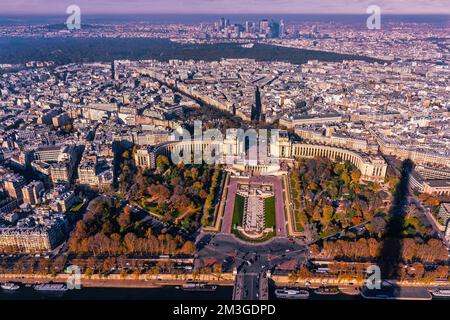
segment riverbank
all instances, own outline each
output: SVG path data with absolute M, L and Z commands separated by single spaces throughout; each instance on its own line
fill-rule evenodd
M 179 275 L 164 274 L 152 275 L 139 275 L 138 277 L 134 275 L 125 275 L 112 274 L 107 276 L 99 275 L 86 276 L 84 274 L 80 276 L 80 282 L 83 287 L 100 288 L 160 288 L 166 286 L 180 286 L 188 281 L 193 281 L 204 282 L 221 286 L 234 286 L 234 274 L 225 273 L 217 277 L 202 275 L 194 276 L 191 274 L 187 274 L 182 277 Z M 0 274 L 0 282 L 12 282 L 25 284 L 46 283 L 52 282 L 55 283 L 66 283 L 70 276 L 67 274 L 59 274 L 54 276 L 50 275 L 30 274 Z
M 78 300 L 88 301 L 91 300 L 107 300 L 134 301 L 138 300 L 153 301 L 164 301 L 168 300 L 189 301 L 224 300 L 231 300 L 233 288 L 229 286 L 219 286 L 214 292 L 198 291 L 186 291 L 172 286 L 156 288 L 132 288 L 84 287 L 80 290 L 69 290 L 62 292 L 37 291 L 30 287 L 22 285 L 17 291 L 9 291 L 0 289 L 0 301 L 48 301 L 59 300 L 63 301 Z
M 155 274 L 151 275 L 147 274 L 137 276 L 131 274 L 127 275 L 113 274 L 106 276 L 97 274 L 89 276 L 84 274 L 80 275 L 81 284 L 85 287 L 112 288 L 159 288 L 167 286 L 180 286 L 188 281 L 201 282 L 222 286 L 233 286 L 235 282 L 235 275 L 232 273 L 223 273 L 219 275 L 177 274 Z M 315 278 L 301 279 L 294 281 L 286 275 L 272 275 L 271 279 L 276 287 L 305 287 L 306 282 L 310 288 L 317 288 L 321 286 L 336 286 L 350 292 L 356 288 L 364 286 L 364 281 L 355 279 L 321 278 Z M 46 283 L 66 283 L 70 275 L 68 274 L 47 275 L 37 274 L 0 274 L 0 282 L 13 282 L 25 284 Z M 394 286 L 401 288 L 439 288 L 450 287 L 450 282 L 437 282 L 423 283 L 412 281 L 393 281 L 388 281 Z
M 310 283 L 311 287 L 328 286 L 340 286 L 361 287 L 365 285 L 365 279 L 345 278 L 325 278 L 319 277 L 303 279 L 292 280 L 288 275 L 273 275 L 272 279 L 277 285 L 282 286 L 289 286 L 300 287 L 304 286 L 306 282 Z M 399 287 L 424 287 L 429 288 L 450 287 L 450 281 L 431 281 L 426 283 L 422 282 L 414 281 L 409 281 L 387 280 L 391 285 Z

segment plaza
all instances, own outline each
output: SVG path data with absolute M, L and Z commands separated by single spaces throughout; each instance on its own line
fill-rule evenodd
M 227 234 L 233 234 L 245 240 L 266 240 L 273 236 L 282 237 L 286 237 L 286 218 L 285 220 L 283 189 L 280 177 L 268 176 L 251 176 L 247 177 L 239 176 L 230 177 L 230 181 L 227 187 L 227 195 L 224 206 L 225 207 L 222 222 L 221 232 Z

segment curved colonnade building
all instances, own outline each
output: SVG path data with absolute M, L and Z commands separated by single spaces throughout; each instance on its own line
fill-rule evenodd
M 297 158 L 309 158 L 322 157 L 327 158 L 333 161 L 349 161 L 361 171 L 361 179 L 376 182 L 383 182 L 387 171 L 387 163 L 381 156 L 375 155 L 366 155 L 355 151 L 342 148 L 316 144 L 300 143 L 293 143 L 287 139 L 281 139 L 276 144 L 269 147 L 268 157 L 277 160 L 272 162 L 254 160 L 236 161 L 244 153 L 238 151 L 244 149 L 235 141 L 191 141 L 167 142 L 156 147 L 153 151 L 154 157 L 161 155 L 165 155 L 170 158 L 173 153 L 179 155 L 194 154 L 194 153 L 208 157 L 212 155 L 220 155 L 217 160 L 222 164 L 230 164 L 234 169 L 260 174 L 279 174 L 280 169 L 279 161 L 285 161 L 291 161 Z

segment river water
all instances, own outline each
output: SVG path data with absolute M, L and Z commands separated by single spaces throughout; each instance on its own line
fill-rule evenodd
M 26 287 L 22 285 L 20 289 L 16 291 L 12 291 L 0 290 L 0 300 L 191 300 L 195 301 L 204 300 L 232 300 L 233 287 L 229 286 L 219 286 L 215 292 L 199 292 L 185 291 L 171 287 L 152 288 L 148 289 L 136 288 L 83 288 L 80 290 L 69 290 L 65 292 L 48 292 L 36 291 L 30 287 Z M 313 300 L 358 300 L 362 298 L 358 296 L 350 296 L 342 294 L 331 296 L 316 295 L 312 291 L 310 298 Z
M 167 287 L 146 289 L 136 288 L 83 288 L 79 290 L 69 290 L 65 292 L 49 292 L 37 291 L 30 287 L 21 286 L 20 290 L 12 291 L 8 291 L 0 289 L 0 300 L 231 300 L 233 289 L 232 287 L 220 287 L 214 292 L 190 292 L 181 290 L 174 287 Z
M 211 300 L 209 301 L 220 300 L 232 300 L 233 287 L 229 286 L 219 286 L 215 292 L 196 292 L 180 290 L 174 287 L 148 288 L 83 288 L 79 290 L 69 290 L 65 292 L 49 292 L 37 291 L 32 288 L 21 285 L 21 289 L 14 291 L 9 291 L 0 289 L 0 301 L 5 300 L 130 300 L 157 300 L 162 301 L 167 300 L 192 301 Z M 341 293 L 337 295 L 318 295 L 310 290 L 310 300 L 363 300 L 362 296 L 352 296 Z M 446 300 L 449 298 L 439 298 L 433 297 L 433 300 Z M 273 289 L 270 293 L 271 300 L 274 299 Z

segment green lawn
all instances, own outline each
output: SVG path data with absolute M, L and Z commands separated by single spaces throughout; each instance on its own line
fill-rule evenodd
M 265 227 L 267 228 L 271 228 L 272 226 L 275 230 L 275 223 L 276 225 L 275 218 L 275 197 L 269 197 L 264 200 L 265 202 Z
M 244 210 L 245 198 L 237 194 L 235 200 L 232 223 L 234 227 L 235 226 L 242 226 L 244 214 Z
M 233 229 L 232 231 L 237 237 L 246 241 L 253 242 L 261 242 L 266 241 L 274 236 L 275 236 L 275 200 L 274 196 L 269 198 L 265 199 L 265 215 L 266 213 L 265 227 L 273 227 L 274 231 L 270 232 L 260 239 L 251 239 L 247 238 L 240 233 L 237 229 Z M 244 215 L 245 198 L 237 194 L 236 197 L 234 206 L 233 219 L 233 226 L 242 226 L 243 219 Z
M 83 206 L 85 202 L 84 201 L 76 205 L 69 211 L 74 212 L 75 212 L 75 213 L 79 211 Z

